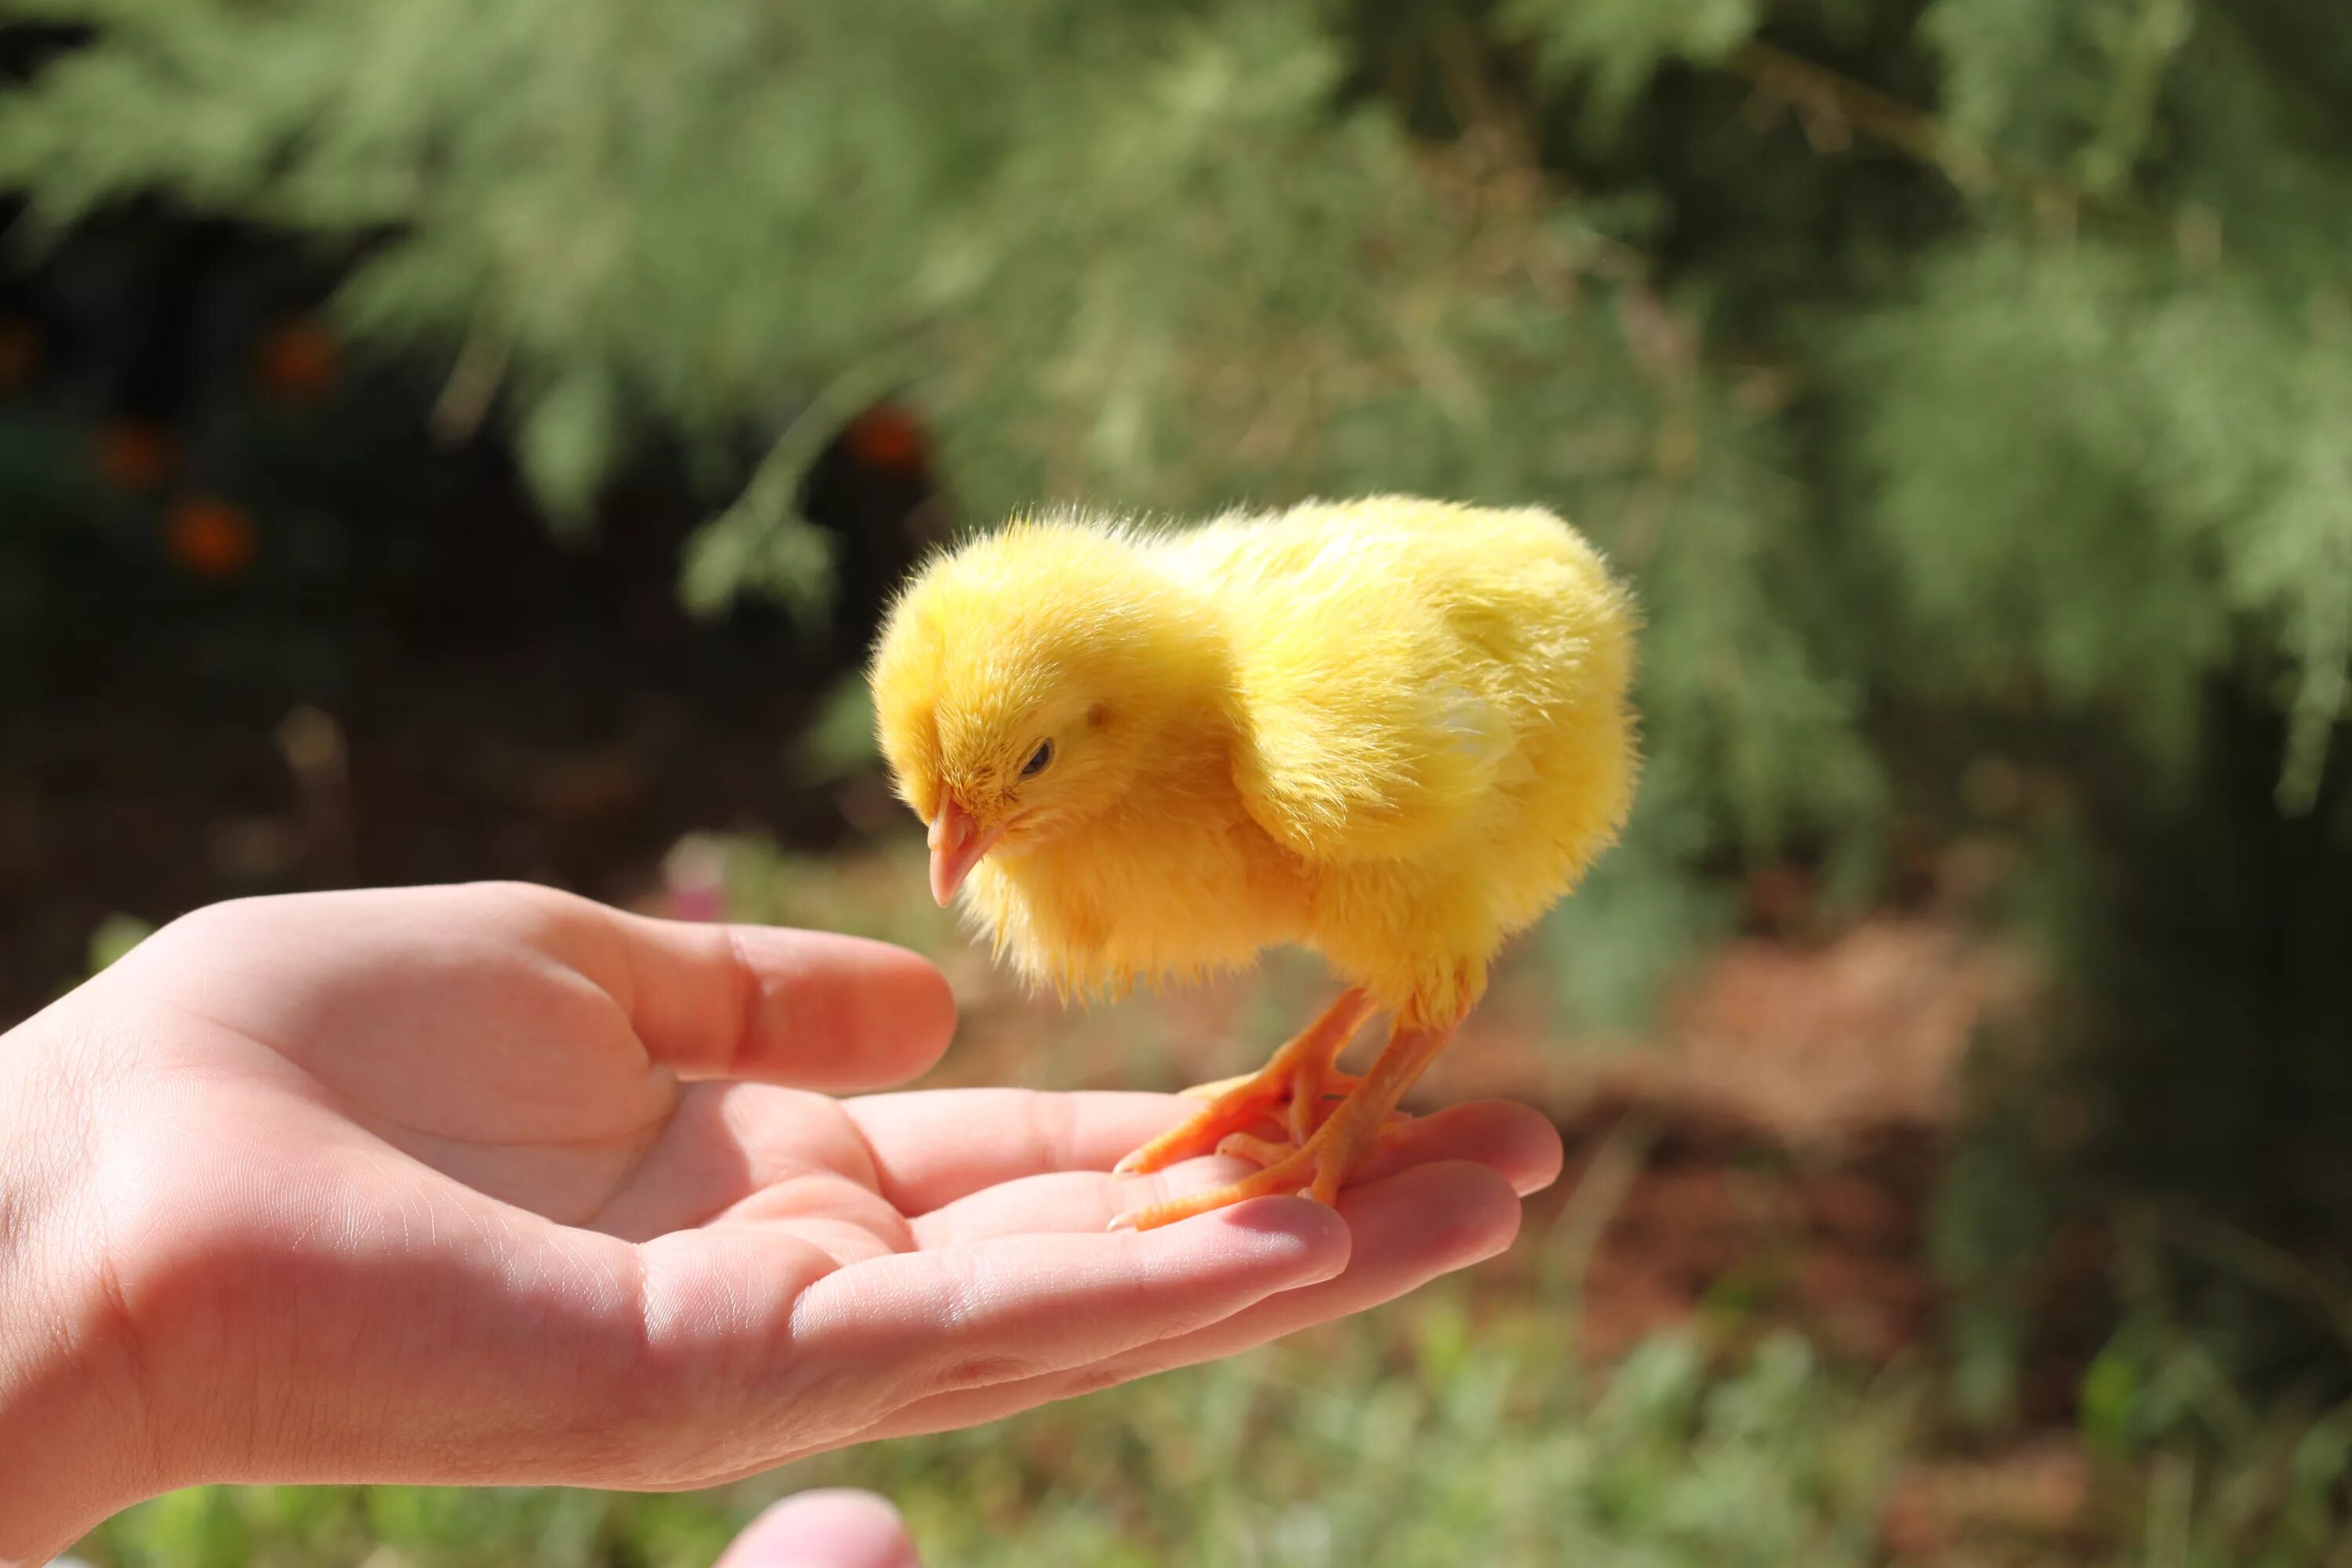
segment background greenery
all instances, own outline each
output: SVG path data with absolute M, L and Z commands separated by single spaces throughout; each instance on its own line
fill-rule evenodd
M 885 398 L 919 417 L 940 497 L 968 523 L 1044 500 L 1168 513 L 1391 489 L 1562 508 L 1634 575 L 1649 616 L 1642 698 L 1652 758 L 1633 836 L 1540 939 L 1563 1018 L 1632 1029 L 1693 953 L 1756 916 L 1752 876 L 1794 868 L 1807 892 L 1781 936 L 1948 896 L 1940 849 L 1992 842 L 2012 868 L 1970 911 L 2049 952 L 2061 981 L 2025 1038 L 1988 1042 L 1937 1230 L 1952 1309 L 1928 1432 L 2007 1419 L 2035 1343 L 2034 1259 L 2084 1216 L 2120 1239 L 2076 1415 L 2089 1442 L 2144 1462 L 2163 1561 L 2259 1560 L 2220 1516 L 2293 1517 L 2260 1561 L 2313 1561 L 2342 1503 L 2339 1401 L 2352 1391 L 2349 792 L 2336 756 L 2352 643 L 2352 34 L 2334 0 L 1198 0 L 1194 3 L 520 0 L 356 7 L 299 0 L 10 0 L 19 85 L 0 98 L 0 178 L 26 198 L 12 236 L 26 268 L 91 268 L 197 223 L 270 236 L 355 363 L 331 418 L 303 416 L 247 388 L 202 397 L 209 478 L 237 491 L 267 548 L 232 590 L 155 575 L 154 508 L 91 481 L 71 456 L 100 404 L 37 379 L 0 403 L 0 638 L 33 708 L 107 627 L 223 591 L 295 695 L 336 688 L 337 628 L 421 556 L 403 552 L 438 483 L 425 431 L 496 444 L 563 536 L 626 536 L 647 465 L 709 517 L 674 563 L 686 602 L 716 617 L 746 594 L 856 628 L 887 565 L 813 516 L 811 480 L 856 416 Z M 1165 1402 L 1237 1400 L 1316 1497 L 1378 1474 L 1372 1436 L 1318 1448 L 1318 1400 L 1394 1400 L 1430 1500 L 1477 1483 L 1496 1561 L 1865 1559 L 1859 1471 L 1829 1456 L 1878 1410 L 1777 1350 L 1699 1394 L 1602 1395 L 1481 1335 L 1441 1379 L 1283 1359 L 1320 1394 L 1261 1394 L 1263 1365 L 1034 1418 L 1006 1444 L 1124 1422 L 1148 1449 L 1177 1440 Z M 1265 1562 L 1311 1562 L 1377 1539 L 1393 1562 L 1431 1561 L 1383 1489 L 1300 1525 L 1217 1512 L 1114 1546 L 1170 1479 L 1088 1476 L 1026 1496 L 1072 1561 L 1242 1561 L 1199 1542 L 1251 1539 Z M 381 1525 L 410 1548 L 474 1531 L 490 1557 L 705 1551 L 690 1514 L 577 1500 L 446 1506 L 530 1523 Z M 136 1530 L 361 1532 L 360 1502 L 176 1503 Z M 2272 1410 L 2301 1412 L 2284 1492 L 2210 1490 L 2179 1477 L 2273 1473 Z M 902 1488 L 997 1448 L 962 1438 L 870 1461 Z M 977 1508 L 937 1527 L 987 1561 Z M 1591 1444 L 1609 1419 L 1643 1422 L 1640 1442 Z M 1642 1377 L 1700 1378 L 1661 1349 Z

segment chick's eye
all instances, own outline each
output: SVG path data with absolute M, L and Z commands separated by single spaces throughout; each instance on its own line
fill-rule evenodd
M 1053 742 L 1049 739 L 1041 742 L 1028 759 L 1021 772 L 1021 777 L 1030 777 L 1038 774 L 1052 762 L 1055 748 Z

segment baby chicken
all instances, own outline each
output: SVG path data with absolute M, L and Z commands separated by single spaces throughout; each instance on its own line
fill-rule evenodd
M 1246 963 L 1268 943 L 1313 947 L 1349 982 L 1338 1000 L 1253 1076 L 1190 1091 L 1208 1101 L 1196 1117 L 1129 1155 L 1119 1170 L 1141 1173 L 1216 1149 L 1262 1164 L 1238 1184 L 1124 1217 L 1149 1228 L 1262 1194 L 1305 1191 L 1328 1204 L 1483 991 L 1497 948 L 1565 894 L 1622 825 L 1637 765 L 1628 700 L 1635 613 L 1592 546 L 1552 514 L 1386 497 L 1168 531 L 1086 517 L 1020 520 L 928 564 L 893 604 L 870 671 L 880 744 L 901 795 L 929 826 L 931 892 L 943 906 L 957 897 L 1028 975 L 1069 997 Z M 1387 1046 L 1360 1079 L 1336 1071 L 1337 1057 L 1373 1011 L 1391 1016 Z M 1286 1142 L 1252 1135 L 1269 1118 L 1287 1128 Z

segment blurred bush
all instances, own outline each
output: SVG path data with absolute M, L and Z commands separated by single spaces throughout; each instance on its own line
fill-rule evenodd
M 746 444 L 770 456 L 688 555 L 685 584 L 712 611 L 740 587 L 820 598 L 832 553 L 795 511 L 804 468 L 860 408 L 894 395 L 937 433 L 945 487 L 971 519 L 1046 500 L 1171 512 L 1390 488 L 1561 507 L 1637 577 L 1651 622 L 1642 693 L 1653 757 L 1633 837 L 1549 933 L 1569 992 L 1592 1012 L 1630 1016 L 1682 951 L 1735 919 L 1737 872 L 1786 859 L 1818 866 L 1828 901 L 1910 892 L 1905 846 L 1990 833 L 2037 868 L 2017 890 L 2077 963 L 2088 1114 L 2042 1118 L 2001 1148 L 2058 1209 L 2129 1189 L 2190 1194 L 2217 1224 L 2292 1240 L 2331 1280 L 2344 1273 L 2337 1158 L 2265 1164 L 2271 1152 L 2321 1150 L 2347 1107 L 2339 970 L 2352 798 L 2332 782 L 2352 621 L 2352 39 L 2333 0 L 1197 0 L 1193 3 L 522 0 L 355 7 L 308 0 L 18 0 L 59 42 L 28 85 L 0 100 L 0 179 L 24 189 L 37 243 L 150 197 L 308 238 L 343 275 L 334 317 L 367 350 L 435 363 L 445 422 L 498 419 L 559 527 L 591 519 L 604 480 L 643 442 L 677 442 L 703 474 L 741 481 Z M 1955 1212 L 1953 1257 L 1982 1257 L 1987 1228 Z M 218 517 L 188 533 L 210 560 L 236 544 Z
M 722 471 L 748 430 L 780 431 L 769 469 L 698 542 L 686 576 L 698 601 L 804 581 L 822 555 L 791 510 L 797 471 L 859 406 L 899 388 L 939 434 L 948 489 L 973 518 L 1046 499 L 1168 511 L 1382 487 L 1554 503 L 1591 523 L 1638 573 L 1655 624 L 1647 701 L 1658 749 L 1641 864 L 1669 878 L 1719 848 L 1853 826 L 1878 798 L 1874 764 L 1853 724 L 1858 696 L 1801 615 L 1802 493 L 1787 479 L 1789 434 L 1715 369 L 1636 249 L 1643 195 L 1574 199 L 1541 170 L 1538 108 L 1497 37 L 1441 47 L 1459 20 L 1435 12 L 1347 20 L 1316 5 L 930 7 L 911 18 L 860 5 L 633 6 L 548 2 L 500 10 L 135 4 L 44 7 L 95 29 L 0 109 L 0 174 L 33 193 L 32 226 L 54 233 L 142 192 L 319 237 L 356 256 L 338 314 L 366 342 L 444 355 L 448 405 L 503 410 L 525 469 L 557 519 L 583 517 L 604 476 L 649 431 L 681 439 Z M 1368 87 L 1390 55 L 1422 76 L 1413 94 L 1473 93 L 1441 140 L 1414 136 L 1403 104 Z M 1659 905 L 1668 943 L 1702 918 L 1684 898 Z M 1355 34 L 1372 23 L 1412 29 L 1386 41 Z

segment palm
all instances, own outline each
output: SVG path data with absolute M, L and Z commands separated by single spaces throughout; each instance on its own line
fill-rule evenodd
M 1228 1162 L 1199 1162 L 1150 1181 L 1114 1180 L 1111 1163 L 1181 1117 L 1172 1097 L 980 1090 L 832 1097 L 915 1076 L 943 1048 L 953 1016 L 935 971 L 896 949 L 806 934 L 666 926 L 535 891 L 438 890 L 262 901 L 164 935 L 101 983 L 141 1018 L 132 1084 L 182 1086 L 160 1111 L 134 1094 L 114 1114 L 129 1152 L 107 1182 L 122 1230 L 162 1234 L 121 1284 L 157 1366 L 191 1368 L 178 1401 L 200 1432 L 222 1386 L 346 1389 L 356 1410 L 264 1443 L 248 1431 L 206 1436 L 252 1457 L 226 1473 L 331 1478 L 395 1417 L 468 1432 L 375 1466 L 371 1478 L 646 1485 L 717 1479 L 855 1438 L 967 1423 L 1132 1375 L 1227 1352 L 1391 1295 L 1507 1242 L 1521 1190 L 1550 1179 L 1559 1153 L 1548 1126 L 1508 1107 L 1468 1107 L 1420 1123 L 1339 1205 L 1354 1239 L 1302 1200 L 1278 1199 L 1144 1236 L 1105 1234 L 1117 1213 L 1231 1175 Z M 190 1301 L 234 1300 L 235 1342 Z

